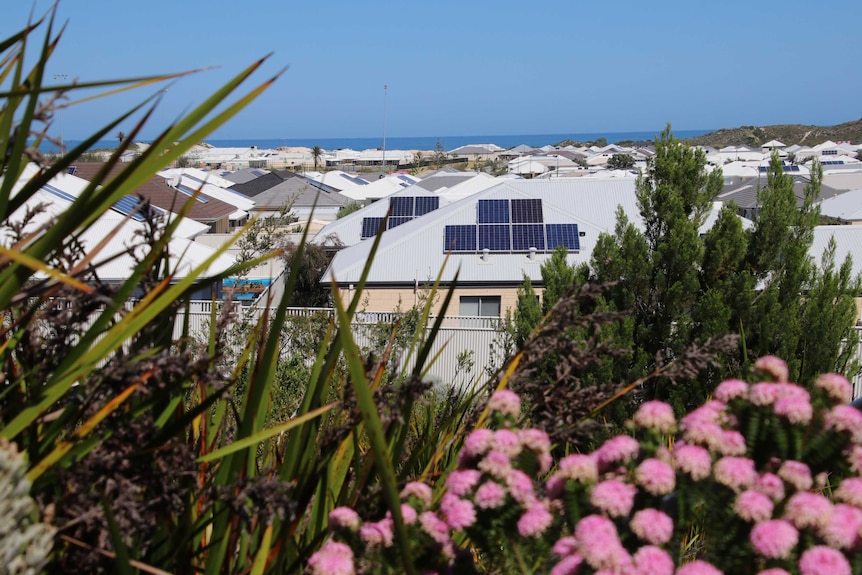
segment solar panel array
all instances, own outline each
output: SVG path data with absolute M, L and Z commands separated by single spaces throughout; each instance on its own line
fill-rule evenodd
M 439 208 L 439 196 L 401 196 L 390 198 L 390 217 L 387 224 L 387 229 L 391 229 L 426 214 Z M 375 236 L 383 218 L 377 217 L 365 217 L 362 222 L 361 240 Z
M 145 217 L 142 211 L 139 207 L 141 200 L 137 196 L 126 195 L 113 204 L 112 208 L 117 211 L 137 221 L 144 221 Z
M 444 234 L 444 251 L 451 249 L 456 252 L 489 250 L 493 252 L 526 252 L 534 249 L 538 251 L 551 251 L 559 246 L 563 246 L 569 250 L 580 250 L 580 235 L 577 224 L 545 224 L 541 199 L 484 199 L 477 202 L 477 224 L 446 226 Z

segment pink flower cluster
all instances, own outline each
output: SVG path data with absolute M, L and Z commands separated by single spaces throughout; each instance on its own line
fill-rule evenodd
M 517 430 L 511 425 L 520 415 L 520 398 L 510 392 L 496 392 L 487 403 L 490 410 L 503 416 L 501 429 L 476 429 L 467 436 L 455 470 L 437 485 L 437 498 L 427 484 L 409 482 L 402 491 L 402 515 L 416 541 L 430 540 L 450 566 L 455 553 L 453 537 L 460 532 L 472 535 L 489 525 L 507 534 L 483 552 L 494 553 L 513 543 L 553 546 L 545 571 L 555 575 L 575 575 L 579 573 L 647 575 L 721 575 L 721 553 L 711 557 L 715 564 L 700 559 L 675 566 L 669 546 L 691 527 L 677 524 L 660 506 L 666 495 L 686 496 L 688 490 L 698 490 L 711 501 L 724 501 L 727 508 L 715 516 L 737 523 L 734 530 L 749 541 L 734 541 L 735 549 L 748 549 L 754 562 L 762 565 L 759 575 L 822 575 L 850 575 L 849 554 L 862 555 L 862 413 L 845 404 L 851 391 L 846 378 L 833 374 L 822 375 L 809 390 L 787 381 L 787 366 L 776 357 L 766 357 L 754 365 L 765 381 L 751 385 L 741 380 L 728 380 L 716 387 L 715 398 L 677 421 L 669 405 L 656 401 L 645 402 L 636 410 L 630 429 L 645 440 L 621 434 L 606 441 L 591 453 L 570 454 L 560 459 L 553 470 L 550 441 L 545 433 L 535 429 Z M 330 516 L 330 529 L 362 548 L 329 541 L 308 561 L 312 573 L 354 574 L 354 553 L 371 553 L 393 547 L 393 520 L 389 513 L 380 521 L 363 523 L 352 509 L 338 508 Z M 755 425 L 772 416 L 771 424 L 817 436 L 817 432 L 838 432 L 845 443 L 834 466 L 761 455 L 744 434 L 753 428 L 746 424 L 755 413 Z M 832 469 L 849 470 L 857 476 L 826 475 Z M 678 430 L 679 435 L 671 446 L 665 438 Z

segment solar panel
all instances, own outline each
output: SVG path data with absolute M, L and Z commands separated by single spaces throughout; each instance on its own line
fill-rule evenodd
M 66 170 L 69 175 L 75 175 L 77 168 L 76 166 L 68 166 Z
M 580 250 L 578 224 L 546 224 L 547 238 L 547 249 L 552 250 L 561 245 L 570 250 Z
M 527 224 L 523 225 L 512 225 L 512 242 L 514 251 L 527 251 L 531 248 L 535 248 L 540 251 L 545 251 L 544 227 L 540 224 Z
M 41 189 L 53 195 L 62 199 L 70 202 L 74 202 L 76 198 L 72 195 L 49 184 L 44 184 Z
M 414 214 L 414 197 L 405 197 L 394 197 L 390 198 L 390 215 L 394 217 L 412 217 Z
M 511 199 L 512 223 L 543 223 L 542 203 L 540 199 Z
M 415 216 L 419 216 L 424 215 L 439 208 L 439 196 L 418 196 L 415 201 Z
M 126 195 L 113 204 L 112 208 L 126 216 L 131 216 L 131 218 L 137 221 L 144 221 L 145 217 L 138 208 L 141 202 L 137 196 Z
M 506 224 L 493 224 L 491 225 L 480 225 L 478 228 L 478 246 L 479 250 L 488 249 L 492 251 L 510 251 L 511 247 L 510 225 Z
M 377 234 L 380 225 L 384 218 L 380 217 L 365 217 L 362 221 L 361 239 L 373 237 Z
M 194 195 L 198 192 L 183 185 L 177 185 L 175 188 L 184 194 L 194 198 L 198 202 L 206 204 L 209 200 L 201 194 Z
M 412 217 L 390 217 L 387 224 L 388 229 L 391 229 L 395 227 L 399 226 L 412 220 Z
M 489 199 L 485 200 L 478 200 L 478 223 L 482 224 L 501 223 L 509 223 L 510 219 L 509 214 L 509 200 L 505 199 Z
M 443 246 L 445 252 L 450 250 L 458 252 L 469 251 L 476 251 L 476 225 L 448 225 L 445 229 L 444 246 Z

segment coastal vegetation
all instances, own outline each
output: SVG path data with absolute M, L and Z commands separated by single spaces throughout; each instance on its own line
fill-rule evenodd
M 838 338 L 846 331 L 846 295 L 859 286 L 827 264 L 817 274 L 802 260 L 816 209 L 791 206 L 783 173 L 773 165 L 754 230 L 744 231 L 728 209 L 702 238 L 699 232 L 721 177 L 703 173 L 703 156 L 664 133 L 655 142 L 658 154 L 637 186 L 646 231 L 638 231 L 620 215 L 615 234 L 603 238 L 592 268 L 571 269 L 560 250 L 543 269 L 544 302 L 524 285 L 523 302 L 531 306 L 519 348 L 499 371 L 467 391 L 429 378 L 433 345 L 454 292 L 441 290 L 439 277 L 429 282 L 421 301 L 393 325 L 377 326 L 377 345 L 363 350 L 350 329 L 382 234 L 378 234 L 350 300 L 313 289 L 325 256 L 304 240 L 289 248 L 266 236 L 266 222 L 251 223 L 234 238 L 255 254 L 213 275 L 202 266 L 181 279 L 171 265 L 170 241 L 179 221 L 165 222 L 143 204 L 141 232 L 130 277 L 116 285 L 99 279 L 107 242 L 84 247 L 81 234 L 113 205 L 241 110 L 276 79 L 243 88 L 264 62 L 254 62 L 172 125 L 115 176 L 106 175 L 156 111 L 155 96 L 97 130 L 87 141 L 47 162 L 38 152 L 64 96 L 84 88 L 75 84 L 44 85 L 45 70 L 61 39 L 51 13 L 0 43 L 0 174 L 0 311 L 0 551 L 10 572 L 235 574 L 468 573 L 651 573 L 667 575 L 783 573 L 848 575 L 862 568 L 862 414 L 849 405 L 850 386 L 843 374 L 816 375 L 816 370 L 850 369 Z M 244 272 L 274 256 L 288 259 L 283 291 L 258 320 L 238 315 L 232 305 L 213 306 L 210 330 L 173 337 L 178 311 L 188 306 L 192 291 Z M 98 177 L 45 226 L 35 223 L 45 206 L 29 200 L 123 122 L 135 123 Z M 291 305 L 318 305 L 326 295 L 335 304 L 331 314 L 315 316 L 311 328 L 287 318 Z M 145 89 L 171 77 L 159 76 L 87 84 L 86 89 Z M 444 312 L 430 316 L 438 301 Z

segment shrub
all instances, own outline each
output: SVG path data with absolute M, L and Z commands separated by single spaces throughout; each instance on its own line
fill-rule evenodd
M 519 398 L 512 391 L 498 391 L 489 402 L 491 427 L 475 429 L 465 440 L 456 469 L 434 487 L 411 483 L 402 491 L 403 515 L 410 531 L 411 556 L 427 571 L 450 572 L 467 558 L 472 568 L 483 572 L 618 573 L 654 574 L 859 573 L 862 566 L 862 413 L 850 405 L 851 385 L 841 375 L 824 374 L 808 389 L 787 381 L 787 366 L 776 357 L 765 357 L 754 363 L 754 383 L 729 379 L 717 387 L 714 398 L 676 421 L 670 405 L 656 401 L 643 403 L 627 426 L 629 433 L 610 438 L 592 453 L 570 454 L 552 463 L 548 438 L 543 431 L 518 428 Z M 332 539 L 309 563 L 312 573 L 321 573 L 322 557 L 339 549 L 346 573 L 396 572 L 403 557 L 391 552 L 393 543 L 386 528 L 388 518 L 364 522 L 347 508 L 331 514 Z

